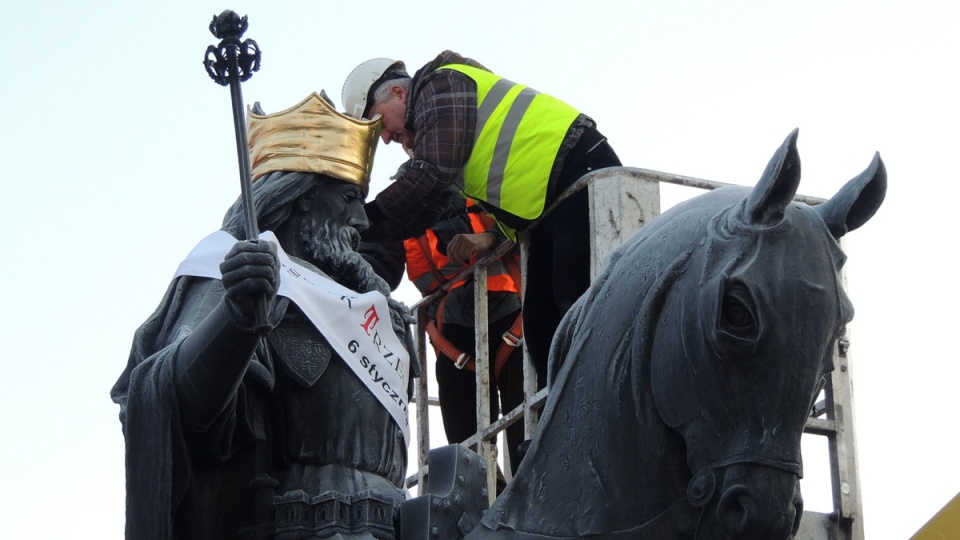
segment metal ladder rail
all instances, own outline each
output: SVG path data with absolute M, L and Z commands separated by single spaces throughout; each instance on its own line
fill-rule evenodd
M 804 430 L 805 434 L 827 437 L 830 468 L 833 511 L 829 513 L 805 511 L 797 537 L 809 540 L 864 540 L 864 531 L 860 483 L 856 457 L 856 450 L 854 430 L 852 365 L 849 352 L 850 346 L 849 336 L 843 336 L 835 346 L 833 351 L 834 371 L 830 374 L 823 390 L 824 400 L 815 404 Z M 846 287 L 846 274 L 841 271 L 841 279 Z

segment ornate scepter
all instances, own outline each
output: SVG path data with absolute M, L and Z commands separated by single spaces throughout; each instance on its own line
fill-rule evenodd
M 230 87 L 241 184 L 241 199 L 244 216 L 246 240 L 257 239 L 259 235 L 256 212 L 253 200 L 251 171 L 243 100 L 240 85 L 251 77 L 253 72 L 258 71 L 260 66 L 260 51 L 256 42 L 252 39 L 240 40 L 248 25 L 246 16 L 242 17 L 232 10 L 225 10 L 219 15 L 215 15 L 209 27 L 211 33 L 221 41 L 218 46 L 209 45 L 206 51 L 204 65 L 209 76 L 218 84 Z M 267 324 L 266 302 L 259 302 L 256 325 L 260 327 Z

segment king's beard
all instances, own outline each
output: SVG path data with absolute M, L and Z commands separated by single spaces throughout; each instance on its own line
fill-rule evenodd
M 377 275 L 370 264 L 356 251 L 360 239 L 358 231 L 349 226 L 333 226 L 329 220 L 321 218 L 308 218 L 302 223 L 299 238 L 305 250 L 313 258 L 310 262 L 336 282 L 359 293 L 377 291 L 387 297 L 390 308 L 391 323 L 398 336 L 404 336 L 406 329 L 405 316 L 408 308 L 390 298 L 390 289 L 386 281 Z
M 299 238 L 305 250 L 312 258 L 311 262 L 326 274 L 340 284 L 360 293 L 377 291 L 389 297 L 390 290 L 385 281 L 376 274 L 371 266 L 355 249 L 359 244 L 359 232 L 348 226 L 336 226 L 329 220 L 322 218 L 305 219 L 302 223 Z

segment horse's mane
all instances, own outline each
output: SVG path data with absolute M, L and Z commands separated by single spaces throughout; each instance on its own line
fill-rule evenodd
M 698 246 L 698 239 L 705 235 L 705 223 L 718 212 L 742 199 L 748 191 L 740 188 L 730 188 L 715 191 L 677 205 L 643 228 L 610 254 L 601 273 L 588 290 L 569 311 L 560 325 L 550 354 L 551 383 L 568 358 L 576 358 L 579 363 L 596 354 L 592 348 L 589 355 L 584 352 L 584 345 L 590 341 L 589 336 L 597 328 L 615 328 L 614 335 L 624 342 L 632 342 L 636 338 L 635 346 L 616 358 L 607 358 L 603 361 L 628 362 L 635 354 L 641 362 L 647 362 L 657 320 L 665 297 L 675 281 L 686 268 L 686 262 Z M 611 319 L 611 308 L 622 308 L 616 319 Z M 571 342 L 576 335 L 579 343 Z

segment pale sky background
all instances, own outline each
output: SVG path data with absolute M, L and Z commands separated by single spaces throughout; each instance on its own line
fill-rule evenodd
M 339 105 L 342 81 L 357 63 L 377 55 L 401 58 L 414 70 L 447 48 L 476 59 L 499 74 L 562 98 L 594 117 L 626 165 L 751 186 L 788 132 L 799 126 L 804 195 L 828 197 L 880 152 L 889 170 L 887 201 L 873 220 L 847 237 L 849 293 L 858 311 L 850 330 L 855 392 L 856 433 L 867 538 L 906 539 L 960 490 L 958 390 L 956 243 L 958 126 L 960 3 L 949 1 L 617 1 L 355 2 L 351 1 L 187 2 L 0 0 L 0 175 L 0 223 L 6 232 L 0 298 L 3 375 L 0 384 L 0 539 L 63 538 L 76 534 L 122 539 L 124 503 L 123 438 L 109 390 L 124 367 L 133 332 L 155 308 L 177 264 L 199 239 L 219 227 L 224 211 L 240 192 L 229 93 L 209 79 L 201 64 L 207 46 L 218 42 L 206 29 L 214 14 L 228 8 L 250 18 L 248 34 L 263 49 L 263 67 L 242 88 L 247 105 L 259 100 L 268 113 L 286 108 L 324 88 Z M 372 191 L 381 189 L 404 156 L 393 144 L 379 149 Z M 804 487 L 809 508 L 824 510 L 823 496 Z M 694 193 L 666 189 L 667 203 Z M 825 457 L 808 455 L 808 470 Z M 416 300 L 408 285 L 400 298 Z

